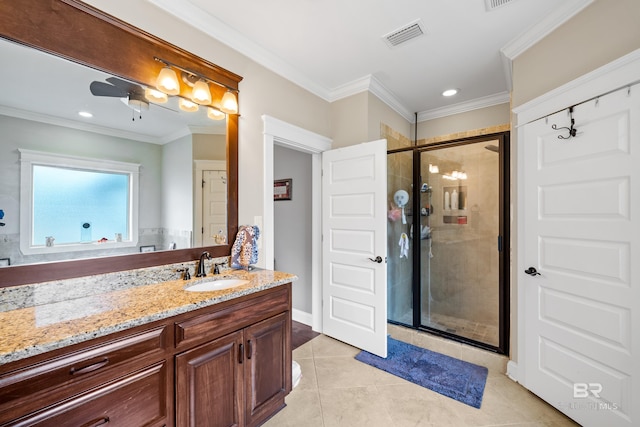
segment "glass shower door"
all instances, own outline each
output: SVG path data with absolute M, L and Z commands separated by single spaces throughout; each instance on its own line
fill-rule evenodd
M 411 208 L 413 201 L 412 189 L 413 173 L 413 151 L 404 151 L 403 152 L 389 153 L 387 157 L 387 191 L 388 195 L 387 260 L 388 317 L 390 321 L 413 326 L 413 288 L 412 284 L 413 270 L 411 229 L 414 215 Z
M 427 327 L 497 347 L 499 343 L 500 321 L 500 269 L 498 244 L 500 231 L 500 163 L 498 152 L 498 141 L 490 142 L 485 141 L 446 147 L 421 152 L 420 158 L 421 190 L 420 194 L 421 220 L 420 290 L 421 298 L 421 326 Z

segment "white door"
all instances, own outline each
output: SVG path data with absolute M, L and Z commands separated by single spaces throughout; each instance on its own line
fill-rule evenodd
M 578 134 L 570 139 L 558 139 L 557 135 L 568 136 L 568 130 L 555 130 L 550 126 L 571 126 L 567 110 L 526 125 L 522 142 L 524 175 L 524 252 L 519 270 L 520 292 L 525 292 L 525 337 L 525 386 L 581 424 L 587 426 L 623 426 L 640 425 L 640 281 L 640 85 L 629 91 L 624 89 L 574 107 L 573 115 Z
M 323 187 L 323 333 L 327 335 L 382 357 L 387 357 L 387 295 L 386 272 L 386 139 L 323 152 Z
M 226 170 L 204 170 L 202 174 L 202 204 L 203 208 L 202 221 L 202 246 L 210 246 L 220 244 L 222 242 L 216 242 L 214 236 L 222 235 L 226 241 L 227 227 L 227 183 Z

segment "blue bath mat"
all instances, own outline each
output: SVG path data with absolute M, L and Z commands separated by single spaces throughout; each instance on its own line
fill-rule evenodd
M 456 400 L 476 408 L 480 408 L 482 401 L 488 371 L 486 367 L 480 366 L 409 344 L 389 337 L 388 342 L 388 357 L 385 359 L 362 350 L 354 357 L 360 361 Z

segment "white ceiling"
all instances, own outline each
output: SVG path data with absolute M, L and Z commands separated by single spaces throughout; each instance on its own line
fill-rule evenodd
M 418 112 L 418 121 L 506 102 L 510 88 L 510 61 L 531 44 L 589 4 L 592 0 L 492 0 L 509 3 L 491 11 L 485 11 L 485 0 L 260 0 L 147 0 L 329 102 L 367 90 L 371 91 L 411 122 Z M 175 105 L 151 105 L 149 111 L 142 114 L 142 119 L 117 98 L 92 96 L 88 88 L 92 80 L 104 81 L 108 75 L 0 39 L 0 53 L 3 65 L 0 69 L 0 113 L 153 143 L 164 143 L 190 133 L 224 133 L 224 122 L 214 122 L 199 114 L 180 112 Z M 383 36 L 418 19 L 427 33 L 392 49 L 383 40 Z M 460 93 L 452 98 L 441 97 L 441 91 L 453 87 L 460 89 Z M 88 108 L 95 116 L 90 119 L 79 118 L 77 112 Z
M 486 0 L 246 0 L 221 1 L 200 0 L 148 0 L 153 4 L 248 56 L 275 72 L 329 101 L 369 89 L 410 121 L 419 113 L 418 120 L 484 106 L 507 102 L 510 89 L 510 61 L 525 49 L 589 4 L 593 0 L 487 0 L 502 5 L 487 12 Z M 418 19 L 425 29 L 427 34 L 390 49 L 383 40 L 383 36 Z M 450 98 L 441 97 L 442 90 L 458 88 L 459 94 Z

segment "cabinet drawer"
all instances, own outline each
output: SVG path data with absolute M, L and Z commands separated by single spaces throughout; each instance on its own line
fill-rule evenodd
M 98 381 L 109 381 L 108 375 L 122 375 L 129 371 L 158 361 L 167 347 L 166 326 L 159 327 L 131 335 L 95 346 L 12 371 L 0 376 L 0 415 L 0 423 L 7 420 L 5 416 L 11 412 L 10 419 L 34 409 L 30 407 L 35 403 L 40 407 L 53 403 L 83 391 L 85 387 L 95 386 Z M 20 406 L 19 410 L 9 411 L 13 406 Z
M 239 329 L 290 309 L 290 294 L 288 286 L 280 286 L 274 291 L 227 307 L 222 309 L 198 316 L 176 324 L 175 336 L 176 348 L 180 350 L 189 348 L 193 346 L 222 336 Z
M 96 427 L 101 425 L 130 427 L 135 426 L 153 426 L 165 424 L 167 416 L 166 387 L 167 366 L 162 363 L 147 368 L 68 400 L 49 408 L 9 424 L 9 426 L 77 426 Z

